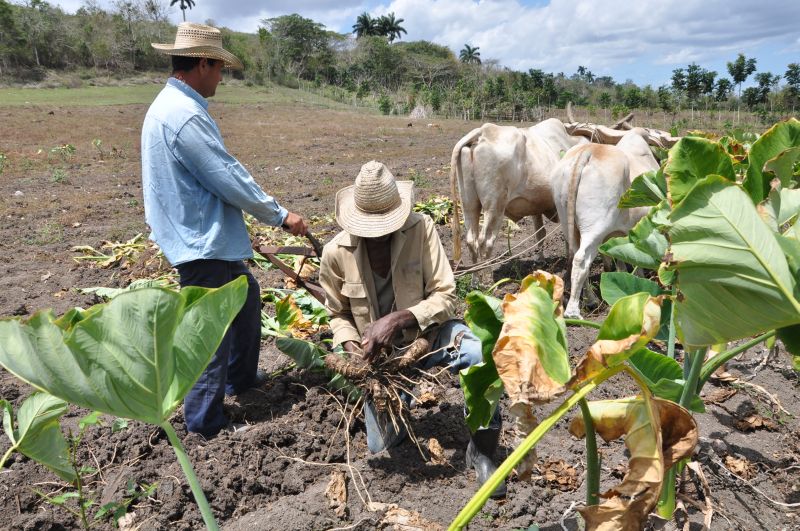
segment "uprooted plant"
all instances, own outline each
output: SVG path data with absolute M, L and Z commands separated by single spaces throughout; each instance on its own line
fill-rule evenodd
M 360 353 L 349 354 L 340 349 L 330 352 L 309 340 L 316 331 L 327 323 L 327 315 L 322 304 L 302 290 L 286 293 L 275 302 L 275 317 L 262 314 L 262 335 L 276 336 L 276 346 L 294 360 L 296 367 L 326 370 L 332 377 L 331 386 L 337 389 L 344 389 L 355 401 L 353 408 L 357 411 L 366 398 L 372 400 L 378 413 L 385 413 L 396 429 L 404 427 L 413 441 L 419 446 L 409 421 L 408 400 L 413 396 L 414 390 L 424 384 L 436 382 L 436 375 L 418 369 L 417 364 L 430 354 L 430 341 L 425 336 L 417 338 L 407 346 L 382 350 L 375 361 L 367 362 Z
M 580 405 L 583 415 L 574 421 L 572 430 L 575 435 L 587 436 L 587 504 L 580 511 L 587 523 L 587 529 L 641 529 L 649 513 L 655 508 L 666 469 L 673 463 L 691 454 L 697 439 L 697 427 L 689 412 L 673 402 L 654 398 L 645 379 L 656 379 L 659 366 L 651 361 L 662 356 L 647 349 L 646 345 L 658 333 L 662 298 L 640 293 L 618 299 L 599 329 L 597 340 L 573 370 L 569 368 L 565 318 L 560 301 L 563 294 L 563 281 L 558 277 L 539 271 L 523 280 L 519 292 L 500 301 L 481 292 L 472 292 L 468 298 L 467 322 L 483 343 L 484 362 L 460 372 L 469 414 L 466 420 L 471 429 L 487 424 L 505 388 L 511 403 L 509 412 L 517 418 L 516 434 L 524 438 L 451 523 L 451 529 L 462 529 L 477 513 L 495 489 L 515 468 L 522 479 L 530 478 L 536 459 L 533 447 L 573 406 Z M 599 462 L 594 437 L 595 431 L 608 441 L 623 436 L 631 456 L 628 470 L 621 484 L 603 493 L 599 493 Z M 642 391 L 640 396 L 608 401 L 586 402 L 585 397 L 606 380 L 621 372 L 628 374 Z M 572 394 L 550 415 L 539 423 L 533 406 L 551 401 L 566 392 Z
M 243 305 L 247 289 L 246 277 L 241 277 L 220 288 L 214 289 L 187 287 L 178 292 L 162 288 L 144 288 L 121 294 L 107 303 L 93 306 L 86 310 L 74 308 L 58 319 L 49 311 L 38 312 L 28 320 L 0 319 L 0 365 L 22 380 L 52 396 L 42 394 L 23 416 L 24 404 L 21 409 L 12 447 L 23 451 L 33 448 L 29 456 L 42 462 L 69 482 L 75 479 L 61 453 L 65 444 L 57 420 L 68 402 L 92 410 L 156 425 L 163 429 L 174 449 L 208 529 L 218 529 L 212 512 L 182 444 L 169 420 L 175 410 L 205 369 L 231 323 Z

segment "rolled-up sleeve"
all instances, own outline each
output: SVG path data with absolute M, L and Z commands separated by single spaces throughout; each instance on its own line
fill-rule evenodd
M 424 241 L 421 262 L 423 277 L 425 299 L 407 309 L 414 315 L 421 330 L 425 330 L 433 325 L 441 324 L 455 317 L 456 302 L 455 283 L 454 276 L 445 252 L 432 221 L 425 215 L 424 222 Z
M 288 213 L 272 196 L 265 193 L 239 161 L 227 152 L 215 125 L 201 116 L 194 116 L 183 126 L 175 137 L 172 151 L 177 160 L 197 179 L 204 188 L 227 203 L 249 213 L 263 223 L 274 226 L 282 225 Z
M 319 277 L 320 283 L 326 294 L 325 305 L 330 317 L 330 325 L 334 335 L 333 340 L 334 345 L 342 344 L 347 341 L 362 342 L 350 309 L 349 297 L 342 295 L 342 287 L 344 283 L 344 273 L 335 256 L 336 250 L 330 244 L 325 246 L 321 260 Z

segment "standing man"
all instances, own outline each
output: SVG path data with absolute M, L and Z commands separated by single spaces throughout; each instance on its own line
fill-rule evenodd
M 184 22 L 179 25 L 174 44 L 151 44 L 154 48 L 172 57 L 172 76 L 150 107 L 144 121 L 141 146 L 143 190 L 146 220 L 152 230 L 151 238 L 159 245 L 168 260 L 179 272 L 181 286 L 219 287 L 242 275 L 247 276 L 249 285 L 247 299 L 210 363 L 184 401 L 184 415 L 188 431 L 211 437 L 230 424 L 223 411 L 223 395 L 240 393 L 263 382 L 264 378 L 257 369 L 260 346 L 260 288 L 243 261 L 252 257 L 251 243 L 243 218 L 244 210 L 265 224 L 284 227 L 294 235 L 306 234 L 307 228 L 302 217 L 287 211 L 261 189 L 241 163 L 227 152 L 217 125 L 208 112 L 208 98 L 213 96 L 221 80 L 223 67 L 242 69 L 242 62 L 223 48 L 220 30 L 209 26 Z
M 454 276 L 432 220 L 428 216 L 412 213 L 413 185 L 411 181 L 396 182 L 386 165 L 373 160 L 363 165 L 354 185 L 340 190 L 336 197 L 336 221 L 343 230 L 324 248 L 319 279 L 326 293 L 326 305 L 331 317 L 334 345 L 340 345 L 351 355 L 361 355 L 369 362 L 374 360 L 380 351 L 398 344 L 407 344 L 422 333 L 431 338 L 432 354 L 424 359 L 420 367 L 446 366 L 454 373 L 482 361 L 481 342 L 466 325 L 454 319 L 456 298 Z M 475 468 L 479 485 L 483 484 L 496 469 L 492 459 L 499 441 L 501 418 L 497 411 L 489 426 L 472 434 L 466 455 L 467 465 Z M 370 451 L 375 453 L 399 444 L 406 436 L 405 430 L 397 431 L 385 414 L 378 414 L 372 402 L 368 401 L 365 408 L 367 440 Z M 504 483 L 493 493 L 493 497 L 505 497 L 506 489 Z

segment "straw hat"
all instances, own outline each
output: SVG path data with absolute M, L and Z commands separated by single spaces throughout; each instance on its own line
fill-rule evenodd
M 224 67 L 242 70 L 243 66 L 240 60 L 222 47 L 222 39 L 221 32 L 216 28 L 206 25 L 188 22 L 179 23 L 174 44 L 168 44 L 150 43 L 153 48 L 167 55 L 208 58 L 224 61 Z
M 376 161 L 370 161 L 362 166 L 354 184 L 338 191 L 336 197 L 336 222 L 347 232 L 358 237 L 375 238 L 389 234 L 401 228 L 411 212 L 413 201 L 413 181 L 397 181 L 385 165 Z

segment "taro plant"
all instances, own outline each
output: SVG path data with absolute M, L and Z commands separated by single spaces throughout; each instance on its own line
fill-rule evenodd
M 10 319 L 0 320 L 0 366 L 35 388 L 50 394 L 48 424 L 40 425 L 39 432 L 60 444 L 53 421 L 60 413 L 64 401 L 92 410 L 156 425 L 163 429 L 172 445 L 200 509 L 204 522 L 209 529 L 218 529 L 213 514 L 185 451 L 169 419 L 206 367 L 231 323 L 243 305 L 247 289 L 246 279 L 241 277 L 220 288 L 214 289 L 187 287 L 178 292 L 162 288 L 145 288 L 121 294 L 107 303 L 95 305 L 86 310 L 76 308 L 57 318 L 49 311 L 38 312 L 28 320 Z M 19 415 L 19 419 L 36 417 L 35 410 Z M 25 438 L 16 437 L 17 447 L 24 448 Z M 43 444 L 31 438 L 29 445 Z M 55 461 L 56 468 L 63 468 L 63 463 Z M 28 422 L 18 425 L 18 433 Z
M 640 529 L 649 513 L 656 505 L 666 469 L 692 452 L 697 439 L 697 427 L 689 412 L 671 401 L 655 398 L 647 382 L 658 379 L 658 372 L 664 369 L 655 361 L 661 356 L 645 348 L 659 330 L 662 296 L 653 297 L 644 292 L 620 298 L 612 307 L 606 319 L 599 327 L 598 338 L 574 369 L 569 367 L 566 324 L 588 324 L 563 319 L 563 281 L 558 277 L 540 271 L 523 279 L 518 294 L 505 296 L 503 302 L 482 292 L 472 292 L 468 297 L 467 322 L 482 342 L 484 362 L 460 372 L 468 413 L 467 422 L 471 429 L 487 424 L 504 390 L 508 393 L 511 404 L 509 412 L 517 418 L 517 432 L 525 437 L 452 522 L 450 529 L 461 529 L 468 524 L 501 482 L 516 468 L 521 478 L 529 477 L 536 458 L 532 450 L 545 433 L 554 427 L 557 421 L 575 406 L 580 406 L 582 415 L 574 420 L 571 429 L 573 435 L 587 437 L 587 504 L 580 510 L 589 528 Z M 599 457 L 596 446 L 595 432 L 608 441 L 623 437 L 631 456 L 629 469 L 621 484 L 604 493 L 599 493 Z M 627 373 L 641 390 L 640 396 L 597 402 L 586 400 L 587 394 L 618 373 Z M 566 393 L 570 393 L 557 409 L 540 423 L 536 417 L 533 406 L 548 402 Z
M 619 207 L 652 206 L 651 211 L 627 236 L 610 240 L 600 248 L 605 254 L 656 272 L 661 285 L 621 274 L 604 277 L 604 297 L 615 292 L 626 294 L 643 289 L 653 294 L 669 292 L 673 300 L 667 347 L 672 358 L 676 336 L 687 351 L 681 376 L 650 383 L 680 389 L 680 403 L 687 406 L 718 367 L 752 346 L 777 336 L 792 356 L 794 369 L 800 370 L 800 208 L 798 160 L 800 156 L 800 121 L 793 119 L 778 123 L 758 138 L 741 139 L 726 137 L 717 141 L 700 137 L 685 137 L 672 148 L 662 169 L 638 177 L 620 201 Z M 659 507 L 660 516 L 670 518 L 675 508 L 675 481 L 666 481 Z M 745 339 L 744 343 L 705 360 L 708 347 Z
M 453 203 L 451 199 L 445 196 L 437 195 L 425 201 L 416 202 L 412 210 L 425 214 L 431 217 L 435 224 L 442 225 L 448 224 L 453 210 Z

